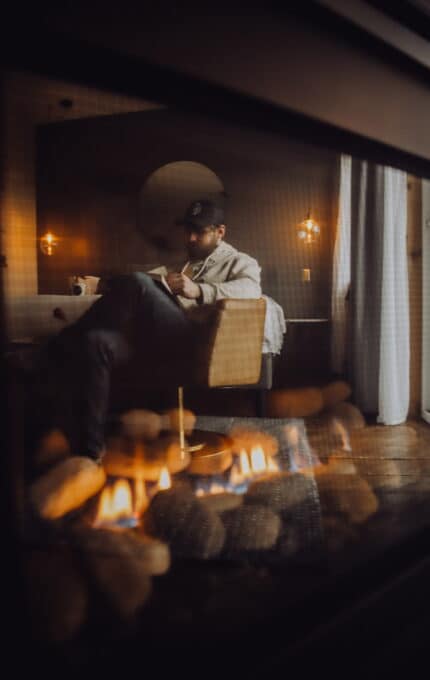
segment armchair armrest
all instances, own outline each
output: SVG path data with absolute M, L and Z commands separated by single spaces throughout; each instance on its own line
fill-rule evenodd
M 266 306 L 265 298 L 258 299 L 222 299 L 216 303 L 214 315 L 208 329 L 207 342 L 203 343 L 203 347 L 199 360 L 200 381 L 210 387 L 258 384 L 260 377 Z

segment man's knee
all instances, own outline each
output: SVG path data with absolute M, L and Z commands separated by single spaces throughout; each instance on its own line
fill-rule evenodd
M 127 360 L 130 352 L 129 344 L 123 334 L 119 332 L 102 329 L 92 329 L 84 334 L 83 343 L 84 341 L 84 351 L 87 357 L 92 361 L 114 364 Z
M 132 285 L 140 289 L 146 291 L 155 288 L 155 285 L 153 280 L 150 276 L 143 272 L 133 272 L 127 276 Z
M 107 284 L 107 291 L 114 294 L 124 294 L 129 295 L 136 291 L 145 291 L 155 285 L 151 277 L 142 272 L 133 272 L 128 274 L 118 274 L 111 277 Z

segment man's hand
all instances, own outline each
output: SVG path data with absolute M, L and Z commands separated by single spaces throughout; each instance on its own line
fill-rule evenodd
M 184 274 L 182 273 L 171 272 L 166 275 L 166 280 L 173 293 L 189 299 L 197 299 L 201 296 L 201 291 L 200 287 Z

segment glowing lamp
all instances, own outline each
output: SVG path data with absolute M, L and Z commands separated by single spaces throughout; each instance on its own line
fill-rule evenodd
M 58 240 L 50 231 L 40 238 L 40 248 L 43 254 L 50 256 L 53 255 L 58 245 Z
M 317 238 L 320 232 L 320 228 L 318 224 L 314 221 L 309 212 L 306 219 L 298 225 L 297 235 L 299 239 L 306 243 L 310 243 L 314 242 Z

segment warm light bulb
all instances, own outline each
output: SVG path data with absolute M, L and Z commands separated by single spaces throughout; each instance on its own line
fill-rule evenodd
M 320 228 L 318 224 L 312 218 L 309 213 L 305 220 L 298 225 L 297 234 L 298 238 L 306 243 L 311 243 L 315 241 L 317 236 L 320 232 Z
M 52 256 L 55 250 L 58 245 L 58 240 L 50 231 L 40 238 L 40 247 L 43 254 L 50 256 Z

